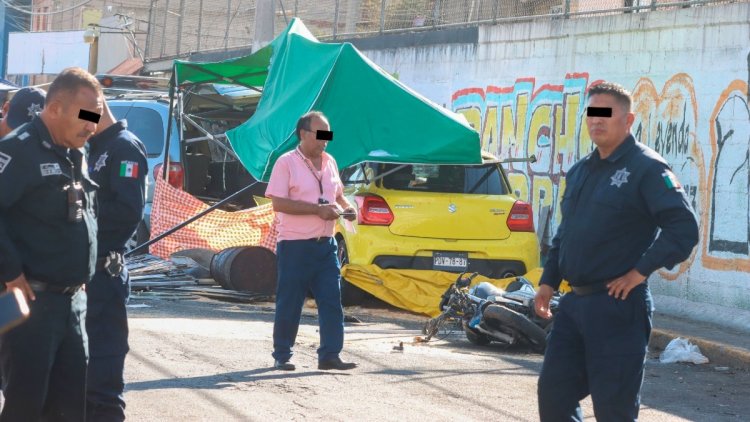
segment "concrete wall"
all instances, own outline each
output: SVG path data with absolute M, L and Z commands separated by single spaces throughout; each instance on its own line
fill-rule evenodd
M 480 27 L 473 42 L 399 45 L 390 39 L 358 46 L 375 62 L 427 97 L 464 114 L 482 135 L 483 148 L 505 158 L 535 154 L 539 160 L 535 163 L 509 166 L 512 183 L 519 197 L 532 203 L 537 213 L 544 204 L 552 207 L 552 229 L 559 223 L 559 202 L 567 171 L 576 160 L 593 150 L 583 118 L 586 88 L 600 80 L 616 81 L 633 90 L 637 120 L 632 128 L 638 139 L 656 149 L 669 160 L 699 214 L 702 240 L 689 260 L 677 268 L 661 271 L 651 279 L 659 308 L 675 314 L 686 313 L 750 331 L 750 137 L 750 109 L 748 105 L 748 79 L 750 75 L 750 2 L 662 11 L 571 19 L 542 20 Z

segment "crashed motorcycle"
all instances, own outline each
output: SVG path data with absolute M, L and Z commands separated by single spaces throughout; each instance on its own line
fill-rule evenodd
M 456 280 L 441 297 L 440 306 L 441 314 L 429 320 L 423 328 L 424 340 L 427 341 L 451 324 L 455 324 L 461 327 L 470 342 L 477 345 L 486 345 L 493 341 L 510 345 L 521 344 L 529 347 L 536 352 L 542 353 L 546 346 L 546 336 L 551 327 L 552 321 L 538 317 L 534 310 L 534 299 L 536 292 L 530 281 L 519 276 L 504 289 L 485 282 L 469 288 L 477 273 L 469 274 L 461 273 Z M 556 312 L 559 296 L 555 295 L 551 301 L 550 308 L 553 314 Z

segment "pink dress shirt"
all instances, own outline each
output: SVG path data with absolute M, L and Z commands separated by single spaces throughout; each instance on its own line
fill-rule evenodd
M 336 204 L 336 198 L 343 193 L 343 187 L 334 158 L 323 151 L 321 171 L 317 171 L 311 161 L 296 149 L 284 154 L 275 162 L 266 191 L 266 196 L 270 198 L 284 198 L 318 204 L 318 199 L 322 197 L 332 204 Z M 336 220 L 326 221 L 315 215 L 294 215 L 276 212 L 277 220 L 278 240 L 300 240 L 326 236 L 333 237 Z M 321 196 L 318 178 L 319 178 L 324 192 Z

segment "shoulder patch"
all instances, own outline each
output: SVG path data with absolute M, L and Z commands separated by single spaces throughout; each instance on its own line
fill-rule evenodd
M 120 165 L 120 169 L 119 176 L 129 178 L 137 178 L 139 173 L 139 166 L 137 162 L 131 161 L 121 161 Z
M 2 173 L 10 162 L 12 158 L 12 157 L 4 153 L 0 152 L 0 173 Z
M 668 189 L 682 190 L 682 186 L 676 176 L 670 170 L 666 170 L 662 173 L 662 177 L 664 182 Z
M 96 172 L 100 171 L 101 169 L 102 168 L 106 166 L 106 162 L 108 158 L 108 152 L 104 152 L 103 154 L 99 156 L 95 164 L 93 171 Z
M 41 175 L 46 176 L 61 175 L 62 171 L 60 165 L 57 163 L 41 163 L 40 166 Z

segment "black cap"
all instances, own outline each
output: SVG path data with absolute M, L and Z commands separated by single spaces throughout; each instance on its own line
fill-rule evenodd
M 44 108 L 46 92 L 38 88 L 32 87 L 26 87 L 17 91 L 9 102 L 8 112 L 5 118 L 9 128 L 14 129 L 32 120 L 34 116 Z

